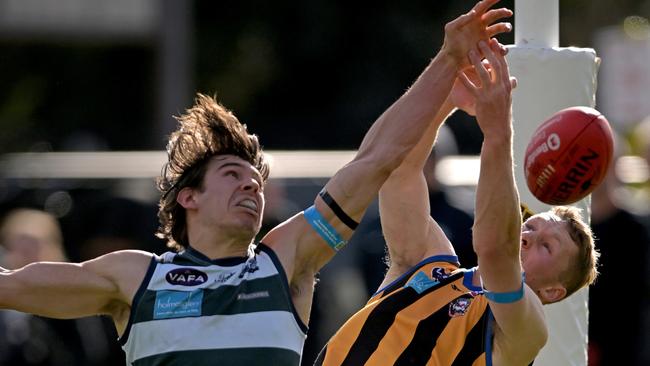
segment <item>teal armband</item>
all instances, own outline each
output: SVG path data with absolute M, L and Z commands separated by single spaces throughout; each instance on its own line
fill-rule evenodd
M 509 292 L 491 292 L 484 289 L 484 294 L 488 300 L 492 301 L 492 302 L 505 304 L 508 303 L 513 303 L 518 301 L 523 298 L 524 292 L 525 277 L 525 273 L 522 273 L 522 281 L 520 289 L 515 291 Z
M 313 205 L 304 211 L 304 216 L 307 221 L 318 234 L 322 238 L 326 241 L 326 243 L 336 251 L 343 247 L 348 242 L 343 239 L 333 226 L 326 221 Z

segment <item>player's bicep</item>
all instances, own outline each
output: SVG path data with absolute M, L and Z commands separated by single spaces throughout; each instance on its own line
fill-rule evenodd
M 427 187 L 424 175 L 419 172 L 406 176 L 398 170 L 386 181 L 379 193 L 379 210 L 383 233 L 389 247 L 398 246 L 403 248 L 411 243 L 424 241 L 426 235 L 430 212 Z
M 391 264 L 398 264 L 409 267 L 417 263 L 426 257 L 432 255 L 455 254 L 453 247 L 440 227 L 430 216 L 430 208 L 428 196 L 428 189 L 425 178 L 421 170 L 405 169 L 397 169 L 381 188 L 379 196 L 379 204 L 382 229 L 391 258 Z
M 501 356 L 516 364 L 529 364 L 535 357 L 547 341 L 548 334 L 541 302 L 530 288 L 524 285 L 524 297 L 518 301 L 510 303 L 489 303 L 496 321 L 494 347 Z
M 380 186 L 386 180 L 379 175 L 377 167 L 370 166 L 369 162 L 363 159 L 356 159 L 344 167 L 327 183 L 314 200 L 313 205 L 305 210 L 299 223 L 302 224 L 306 223 L 307 230 L 302 230 L 299 239 L 299 260 L 307 262 L 317 271 L 339 250 L 344 246 L 354 233 L 366 210 L 376 197 Z
M 390 171 L 382 167 L 382 163 L 369 158 L 357 158 L 342 168 L 328 181 L 323 190 L 327 192 L 341 209 L 343 213 L 357 222 L 361 220 L 367 208 L 376 198 L 379 190 L 389 176 Z M 317 198 L 314 203 L 321 212 L 334 227 L 341 230 L 341 234 L 345 237 L 351 236 L 353 232 L 349 224 L 341 220 L 340 214 L 332 210 L 332 205 L 327 202 L 321 210 L 319 199 Z
M 320 270 L 351 237 L 369 205 L 375 200 L 380 187 L 388 177 L 389 171 L 386 162 L 378 161 L 371 153 L 364 156 L 357 155 L 354 160 L 343 167 L 332 177 L 313 201 L 313 205 L 273 229 L 261 241 L 272 247 L 277 254 L 291 280 L 293 276 L 310 276 Z
M 39 315 L 56 318 L 74 318 L 99 314 L 110 314 L 112 309 L 118 304 L 127 304 L 128 302 L 114 274 L 133 272 L 122 267 L 127 263 L 119 254 L 112 253 L 84 263 L 41 262 L 28 265 L 18 270 L 1 273 L 0 286 L 0 306 Z
M 82 264 L 70 263 L 41 262 L 27 265 L 21 269 L 3 275 L 2 293 L 4 294 L 3 307 L 11 308 L 16 310 L 54 318 L 71 318 L 102 313 L 104 309 L 109 302 L 110 294 L 116 292 L 116 288 L 110 281 L 84 268 Z
M 350 216 L 326 188 L 319 193 L 312 206 L 308 208 L 300 215 L 294 219 L 301 227 L 300 234 L 297 240 L 298 244 L 297 251 L 297 265 L 308 271 L 317 272 L 341 249 L 345 246 L 357 227 L 360 219 Z
M 483 287 L 501 334 L 495 341 L 499 343 L 499 347 L 518 357 L 521 364 L 529 364 L 524 360 L 528 357 L 533 357 L 546 342 L 547 333 L 541 301 L 534 292 L 525 283 L 525 279 L 519 260 L 505 255 L 500 250 L 482 252 L 478 257 L 478 264 Z
M 361 189 L 345 189 L 342 182 L 352 178 L 347 174 L 340 174 L 347 169 L 344 167 L 316 196 L 312 205 L 271 230 L 261 241 L 275 250 L 290 280 L 295 276 L 310 276 L 319 270 L 345 245 L 354 232 L 366 209 L 374 197 Z M 379 187 L 373 188 L 365 186 L 368 189 L 377 191 Z

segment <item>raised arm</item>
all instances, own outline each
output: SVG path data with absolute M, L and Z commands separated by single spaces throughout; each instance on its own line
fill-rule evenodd
M 434 255 L 455 255 L 454 249 L 443 231 L 431 216 L 428 197 L 428 189 L 423 170 L 433 145 L 437 140 L 438 131 L 441 125 L 456 107 L 471 115 L 475 115 L 475 98 L 458 77 L 447 99 L 419 142 L 398 168 L 392 173 L 381 189 L 379 195 L 379 206 L 383 232 L 391 260 L 385 282 L 389 282 L 425 258 Z M 468 67 L 461 72 L 471 80 L 477 80 L 478 76 L 474 67 Z M 504 56 L 508 51 L 504 46 L 500 51 Z
M 540 302 L 535 294 L 522 283 L 522 269 L 520 261 L 520 246 L 521 218 L 518 192 L 514 181 L 512 142 L 513 137 L 511 108 L 512 100 L 511 93 L 514 79 L 510 77 L 506 60 L 497 51 L 499 45 L 494 41 L 489 44 L 482 42 L 480 48 L 487 58 L 493 70 L 489 71 L 481 64 L 480 58 L 475 52 L 469 53 L 481 81 L 478 86 L 461 76 L 468 88 L 474 91 L 476 98 L 476 118 L 484 136 L 480 160 L 481 165 L 476 200 L 475 222 L 473 230 L 473 244 L 477 254 L 480 274 L 485 288 L 494 293 L 516 292 L 524 286 L 524 298 L 508 303 L 489 301 L 496 320 L 495 335 L 495 353 L 508 360 L 508 364 L 529 364 L 546 341 L 547 334 Z
M 138 251 L 121 251 L 108 254 L 83 263 L 40 262 L 30 264 L 20 269 L 0 271 L 0 308 L 15 310 L 53 318 L 67 319 L 100 314 L 112 315 L 117 328 L 120 333 L 127 320 L 132 299 L 151 259 L 151 254 Z
M 428 189 L 423 170 L 426 160 L 430 154 L 440 126 L 453 110 L 452 103 L 448 99 L 442 107 L 418 143 L 402 163 L 390 176 L 381 188 L 379 194 L 379 208 L 383 234 L 385 238 L 390 258 L 390 265 L 384 283 L 388 283 L 428 256 L 433 255 L 455 254 L 453 247 L 440 227 L 431 217 L 428 196 Z
M 469 65 L 466 55 L 469 49 L 475 48 L 479 39 L 486 39 L 511 29 L 508 23 L 493 23 L 512 14 L 509 9 L 490 9 L 499 0 L 485 0 L 480 2 L 470 11 L 445 26 L 445 41 L 440 51 L 407 92 L 382 114 L 366 134 L 354 159 L 335 174 L 324 188 L 347 216 L 358 222 L 369 205 L 375 198 L 380 188 L 394 169 L 398 167 L 418 141 L 427 127 L 434 119 L 450 91 L 459 70 Z M 279 252 L 293 250 L 281 244 L 289 242 L 297 243 L 297 252 L 280 255 L 290 258 L 285 265 L 290 279 L 293 271 L 292 263 L 299 267 L 295 272 L 304 273 L 316 273 L 335 253 L 327 244 L 309 225 L 301 213 L 269 233 L 263 240 Z M 316 210 L 343 240 L 347 240 L 354 231 L 318 196 L 314 203 Z

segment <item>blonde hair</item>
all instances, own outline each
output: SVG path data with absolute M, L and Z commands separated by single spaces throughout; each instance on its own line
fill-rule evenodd
M 555 206 L 549 211 L 557 216 L 566 224 L 568 232 L 571 238 L 578 247 L 578 253 L 574 259 L 570 261 L 569 267 L 560 274 L 560 278 L 567 292 L 566 297 L 572 294 L 578 290 L 594 283 L 598 275 L 598 271 L 597 267 L 600 254 L 596 249 L 592 231 L 588 224 L 584 222 L 581 214 L 582 210 L 576 207 L 570 206 Z

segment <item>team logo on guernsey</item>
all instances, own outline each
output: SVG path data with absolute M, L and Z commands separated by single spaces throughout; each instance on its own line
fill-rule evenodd
M 236 272 L 230 272 L 226 273 L 220 273 L 217 277 L 215 281 L 218 283 L 224 283 L 234 276 Z
M 434 279 L 438 280 L 436 281 L 441 281 L 446 278 L 449 277 L 450 274 L 446 272 L 444 268 L 436 267 L 432 269 L 431 277 Z
M 191 286 L 195 286 L 200 285 L 204 283 L 208 280 L 208 275 L 201 271 L 191 268 L 178 268 L 168 272 L 165 276 L 166 281 L 172 285 Z
M 196 290 L 191 292 L 177 291 L 160 291 L 156 292 L 156 295 L 153 318 L 156 319 L 163 319 L 189 317 L 196 317 L 201 316 L 201 312 L 203 299 L 203 294 L 202 290 Z
M 456 299 L 449 304 L 449 317 L 456 317 L 465 315 L 471 303 L 473 298 L 468 296 L 468 297 L 463 296 Z
M 424 272 L 420 271 L 411 278 L 405 286 L 406 287 L 410 287 L 414 289 L 419 295 L 426 290 L 440 283 L 434 279 L 430 279 Z
M 260 269 L 259 268 L 258 264 L 257 266 L 257 261 L 256 257 L 251 257 L 253 258 L 249 259 L 239 274 L 238 278 L 243 278 L 246 273 L 253 273 Z

